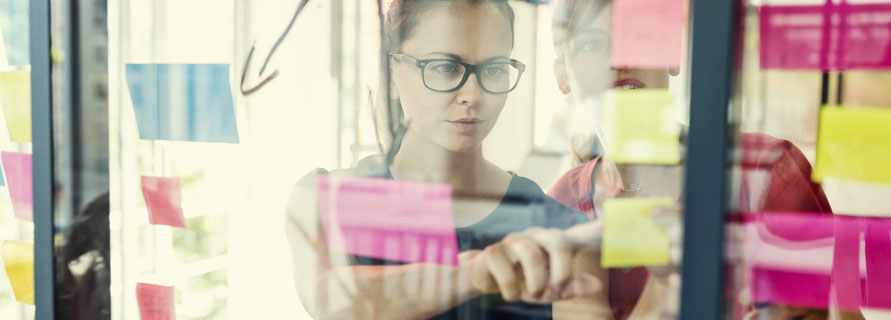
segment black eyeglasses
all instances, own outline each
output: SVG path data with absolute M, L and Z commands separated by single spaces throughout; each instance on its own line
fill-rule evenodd
M 514 90 L 518 84 L 520 77 L 525 70 L 525 65 L 520 61 L 513 59 L 505 61 L 492 61 L 475 65 L 449 59 L 419 59 L 400 53 L 390 53 L 391 57 L 400 62 L 412 64 L 421 69 L 424 85 L 430 90 L 437 92 L 454 92 L 463 86 L 471 73 L 476 73 L 479 85 L 484 91 L 493 94 L 503 94 Z

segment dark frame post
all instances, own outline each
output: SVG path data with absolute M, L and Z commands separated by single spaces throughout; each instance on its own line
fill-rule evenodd
M 724 280 L 724 221 L 728 200 L 728 172 L 730 161 L 731 136 L 728 112 L 733 92 L 738 49 L 740 20 L 739 12 L 740 0 L 691 0 L 691 45 L 690 120 L 685 188 L 684 238 L 680 319 L 724 319 L 724 303 L 726 299 L 723 288 Z
M 31 0 L 30 5 L 30 42 L 32 121 L 33 200 L 34 244 L 34 276 L 36 315 L 37 320 L 54 320 L 54 291 L 55 286 L 54 277 L 53 217 L 54 171 L 51 74 L 50 37 L 50 0 Z

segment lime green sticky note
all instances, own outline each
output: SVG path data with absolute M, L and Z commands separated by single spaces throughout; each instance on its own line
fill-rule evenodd
M 16 300 L 23 303 L 34 305 L 34 264 L 33 245 L 26 243 L 14 241 L 4 241 L 0 246 L 0 254 Z
M 657 198 L 618 198 L 606 200 L 604 204 L 604 224 L 602 256 L 601 265 L 605 268 L 628 267 L 647 265 L 662 265 L 669 263 L 669 242 L 666 231 L 657 225 L 651 217 L 651 212 L 657 207 L 673 205 L 673 201 L 665 196 Z
M 10 137 L 13 142 L 31 142 L 31 94 L 30 71 L 11 71 L 9 72 L 0 72 L 0 107 L 2 107 Z
M 891 108 L 872 108 L 827 106 L 821 109 L 817 145 L 817 154 L 815 166 L 812 177 L 815 182 L 822 182 L 823 177 L 828 176 L 843 180 L 891 184 L 891 117 Z
M 606 93 L 606 106 L 604 131 L 605 149 L 608 158 L 612 161 L 618 163 L 653 164 L 677 164 L 680 159 L 680 124 L 675 120 L 674 109 L 675 97 L 666 89 L 637 89 L 635 90 L 613 90 Z

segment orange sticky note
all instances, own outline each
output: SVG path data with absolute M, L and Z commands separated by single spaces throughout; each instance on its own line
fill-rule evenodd
M 620 68 L 674 68 L 679 67 L 683 50 L 683 36 L 686 20 L 684 12 L 684 4 L 686 0 L 622 0 L 613 2 L 611 57 L 612 66 Z
M 171 320 L 175 319 L 174 295 L 174 288 L 170 286 L 165 286 L 142 283 L 137 283 L 137 298 L 140 311 L 141 320 Z
M 142 176 L 142 189 L 149 216 L 149 222 L 153 224 L 166 225 L 175 227 L 186 228 L 186 224 L 181 205 L 181 198 L 179 178 L 159 177 Z
M 31 118 L 30 71 L 12 71 L 8 72 L 0 72 L 0 107 L 2 107 L 11 142 L 31 142 Z
M 16 300 L 23 303 L 34 305 L 34 264 L 33 245 L 26 243 L 14 241 L 4 241 L 0 246 L 0 254 Z
M 0 155 L 0 160 L 5 171 L 6 178 L 13 207 L 13 212 L 16 218 L 27 221 L 33 221 L 32 157 L 32 155 L 28 154 L 3 151 Z

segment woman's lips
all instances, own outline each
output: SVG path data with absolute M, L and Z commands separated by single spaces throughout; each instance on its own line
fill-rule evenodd
M 445 121 L 447 122 L 456 128 L 462 133 L 471 133 L 477 129 L 485 121 L 474 118 L 463 118 L 462 119 L 452 120 Z
M 613 83 L 613 88 L 622 89 L 640 89 L 646 87 L 644 83 L 639 80 L 631 78 L 623 79 L 618 80 Z

